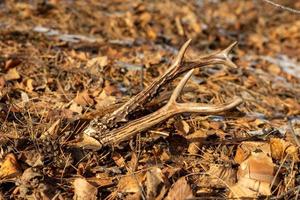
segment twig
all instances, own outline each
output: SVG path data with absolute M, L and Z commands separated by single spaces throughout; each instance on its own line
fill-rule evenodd
M 296 134 L 293 128 L 293 126 L 291 122 L 291 120 L 289 120 L 288 123 L 289 128 L 293 137 L 295 142 L 296 142 L 297 146 L 300 147 L 300 143 L 299 139 L 298 139 Z
M 300 14 L 300 10 L 298 10 L 285 6 L 274 2 L 270 0 L 261 0 L 276 7 L 282 9 L 296 14 Z

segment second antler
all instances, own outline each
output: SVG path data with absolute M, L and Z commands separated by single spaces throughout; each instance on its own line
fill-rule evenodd
M 214 114 L 222 112 L 233 108 L 237 106 L 242 103 L 242 98 L 236 97 L 230 102 L 224 104 L 216 105 L 207 105 L 196 103 L 179 103 L 176 101 L 182 90 L 185 85 L 193 73 L 194 69 L 192 69 L 186 74 L 177 86 L 173 92 L 167 104 L 162 107 L 158 110 L 150 114 L 143 117 L 130 122 L 126 125 L 112 131 L 102 136 L 99 141 L 103 145 L 111 145 L 118 144 L 123 141 L 128 140 L 133 136 L 137 135 L 136 134 L 148 129 L 153 126 L 177 114 L 184 113 Z

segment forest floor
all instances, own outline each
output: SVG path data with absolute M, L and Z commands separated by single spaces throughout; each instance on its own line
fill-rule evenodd
M 299 158 L 300 114 L 300 15 L 273 6 L 263 1 L 196 1 L 166 0 L 162 1 L 114 0 L 107 1 L 87 0 L 74 1 L 70 0 L 27 1 L 7 0 L 0 4 L 0 199 L 202 199 L 249 198 L 298 199 L 300 188 Z M 239 42 L 230 53 L 230 58 L 239 67 L 229 68 L 219 64 L 195 69 L 182 94 L 181 101 L 211 104 L 219 104 L 229 101 L 237 96 L 243 99 L 243 103 L 228 111 L 217 114 L 203 115 L 188 113 L 173 116 L 117 145 L 112 145 L 96 148 L 83 139 L 85 125 L 91 120 L 110 113 L 139 92 L 166 71 L 176 57 L 181 47 L 188 39 L 192 39 L 183 60 L 198 59 L 215 51 L 224 49 L 234 42 Z M 168 97 L 178 82 L 179 78 L 160 89 L 158 95 L 136 112 L 129 116 L 129 122 L 118 122 L 118 128 L 155 111 L 166 103 L 164 95 Z M 300 1 L 278 1 L 295 9 L 300 9 Z

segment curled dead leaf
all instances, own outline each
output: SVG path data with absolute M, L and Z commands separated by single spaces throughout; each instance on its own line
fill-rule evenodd
M 299 161 L 298 150 L 298 148 L 294 145 L 291 143 L 279 138 L 272 138 L 270 139 L 270 143 L 272 158 L 273 158 L 277 160 L 281 160 L 287 155 L 294 159 L 294 161 Z
M 236 154 L 234 159 L 235 161 L 236 162 L 240 164 L 250 156 L 251 152 L 256 151 L 258 150 L 263 152 L 267 155 L 270 155 L 271 153 L 270 145 L 268 143 L 264 142 L 258 142 L 247 141 L 243 142 L 238 146 Z
M 209 169 L 204 176 L 200 177 L 198 182 L 198 186 L 203 187 L 204 187 L 225 188 L 227 185 L 231 185 L 235 184 L 237 180 L 236 177 L 236 170 L 231 167 L 226 167 L 222 165 L 211 165 Z
M 126 176 L 125 176 L 120 179 L 117 188 L 118 186 L 118 192 L 125 193 L 138 193 L 138 195 L 141 191 L 141 188 L 142 182 L 144 179 L 144 173 L 136 173 L 138 174 L 134 174 Z
M 186 177 L 181 177 L 180 179 L 175 182 L 175 183 L 171 188 L 168 193 L 167 197 L 164 199 L 169 200 L 185 200 L 191 198 L 193 198 L 193 195 L 192 190 L 190 186 L 187 182 L 185 178 Z
M 47 138 L 49 135 L 52 139 L 56 139 L 57 137 L 57 133 L 59 126 L 59 125 L 61 121 L 59 118 L 58 120 L 57 120 L 50 126 L 48 130 L 47 130 L 43 133 L 41 134 L 40 138 L 43 139 Z
M 67 145 L 74 147 L 88 149 L 95 151 L 96 151 L 102 148 L 102 146 L 100 142 L 94 138 L 87 135 L 88 134 L 83 134 L 81 138 L 73 140 L 67 143 Z
M 89 95 L 87 90 L 85 90 L 82 92 L 77 94 L 77 95 L 74 100 L 74 102 L 75 102 L 80 105 L 83 106 L 89 105 L 93 105 L 94 101 L 93 100 Z
M 16 68 L 12 68 L 7 71 L 7 72 L 4 76 L 5 80 L 9 81 L 12 80 L 16 80 L 20 78 L 21 77 Z
M 145 182 L 146 187 L 146 195 L 147 199 L 154 199 L 157 195 L 159 191 L 158 192 L 159 187 L 158 186 L 162 183 L 164 182 L 163 177 L 163 175 L 161 169 L 157 167 L 155 167 L 146 172 L 146 184 Z
M 2 164 L 1 163 L 0 172 L 0 179 L 7 178 L 11 178 L 19 176 L 21 173 L 21 171 L 17 160 L 14 154 L 10 153 L 11 154 L 6 155 L 4 160 Z

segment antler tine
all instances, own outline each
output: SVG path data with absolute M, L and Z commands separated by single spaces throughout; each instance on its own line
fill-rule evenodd
M 184 112 L 191 113 L 212 114 L 223 112 L 231 109 L 238 106 L 239 105 L 243 102 L 242 98 L 238 97 L 234 97 L 232 100 L 223 104 L 217 105 L 208 105 L 197 103 L 177 103 L 177 108 L 179 111 L 177 112 L 184 113 Z
M 183 44 L 178 53 L 178 54 L 175 59 L 173 63 L 164 74 L 170 73 L 168 72 L 175 69 L 173 68 L 179 67 L 179 65 L 180 65 L 182 61 L 186 51 L 189 45 L 192 40 L 193 39 L 190 39 L 188 40 Z
M 220 52 L 215 55 L 218 58 L 222 60 L 223 60 L 223 64 L 230 67 L 234 68 L 238 68 L 236 64 L 232 62 L 233 61 L 229 58 L 229 54 L 236 45 L 237 45 L 237 41 L 234 42 L 225 49 L 220 51 Z
M 182 90 L 193 73 L 194 71 L 194 69 L 193 69 L 189 71 L 182 79 L 174 90 L 170 98 L 169 103 L 176 103 L 176 100 L 179 96 Z

